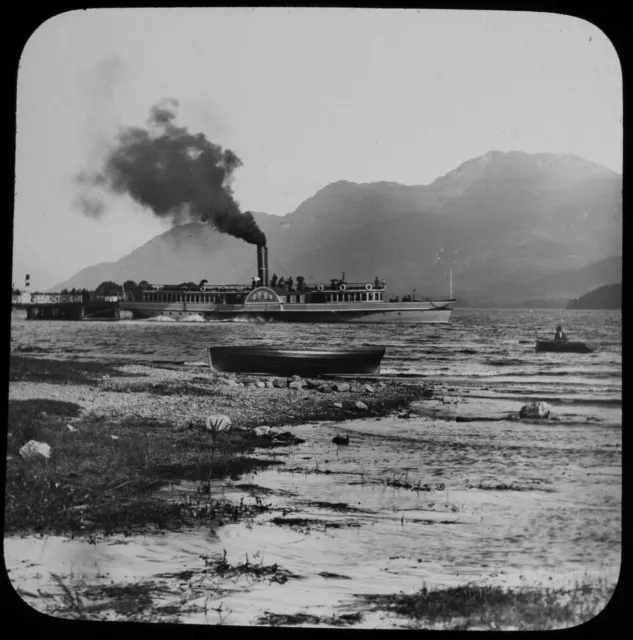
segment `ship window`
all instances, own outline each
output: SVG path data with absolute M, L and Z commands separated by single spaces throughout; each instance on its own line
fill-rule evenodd
M 299 298 L 300 302 L 303 303 L 305 302 L 305 295 L 301 295 Z

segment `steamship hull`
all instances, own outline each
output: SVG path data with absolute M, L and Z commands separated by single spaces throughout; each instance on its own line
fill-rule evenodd
M 266 245 L 257 245 L 257 276 L 250 287 L 242 285 L 214 285 L 203 279 L 198 286 L 192 283 L 177 285 L 149 285 L 143 292 L 143 301 L 124 303 L 123 308 L 131 312 L 134 318 L 145 319 L 160 317 L 183 321 L 196 315 L 205 321 L 319 323 L 358 323 L 443 324 L 450 323 L 452 299 L 398 302 L 386 302 L 385 281 L 347 283 L 344 278 L 324 283 L 306 285 L 304 278 L 297 278 L 297 288 L 292 281 L 278 283 L 276 277 L 269 280 L 268 251 Z
M 448 301 L 366 304 L 322 304 L 262 305 L 258 308 L 253 305 L 220 305 L 149 303 L 125 303 L 124 308 L 132 312 L 134 319 L 147 319 L 160 316 L 182 321 L 191 316 L 199 316 L 208 321 L 218 321 L 276 323 L 286 322 L 293 323 L 333 323 L 446 324 L 450 322 L 452 309 L 444 305 L 452 301 Z

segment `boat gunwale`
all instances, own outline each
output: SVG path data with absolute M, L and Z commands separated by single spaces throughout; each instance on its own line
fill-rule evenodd
M 386 347 L 368 347 L 346 348 L 337 349 L 335 348 L 325 350 L 289 348 L 261 345 L 263 346 L 222 346 L 208 347 L 212 352 L 216 349 L 218 353 L 237 353 L 246 354 L 259 352 L 268 354 L 273 353 L 286 356 L 295 354 L 300 356 L 313 355 L 321 357 L 334 356 L 357 355 L 357 356 L 374 354 L 376 355 L 380 354 L 384 355 L 386 351 Z

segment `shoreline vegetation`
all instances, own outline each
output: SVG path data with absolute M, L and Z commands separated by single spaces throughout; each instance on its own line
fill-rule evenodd
M 305 380 L 214 373 L 195 367 L 171 367 L 111 361 L 56 360 L 49 354 L 11 353 L 10 387 L 5 496 L 5 536 L 58 534 L 92 540 L 105 535 L 129 535 L 225 524 L 251 518 L 269 507 L 264 501 L 234 503 L 214 496 L 212 482 L 228 478 L 235 480 L 255 469 L 284 464 L 274 454 L 303 441 L 283 430 L 284 426 L 392 415 L 407 408 L 411 402 L 433 398 L 433 388 L 402 380 L 371 381 Z M 358 597 L 357 613 L 325 618 L 307 614 L 283 615 L 264 612 L 257 624 L 276 626 L 354 626 L 373 613 L 394 617 L 412 628 L 475 629 L 543 629 L 571 627 L 590 619 L 602 610 L 612 588 L 598 583 L 567 589 L 490 587 L 424 588 L 413 594 L 378 594 Z M 112 585 L 106 588 L 88 585 L 82 594 L 59 578 L 64 596 L 56 612 L 64 617 L 98 619 L 111 609 L 122 619 L 180 622 L 177 604 L 164 611 L 154 601 L 151 583 Z M 282 567 L 251 565 L 247 562 L 230 566 L 225 560 L 204 567 L 216 576 L 248 574 L 281 583 L 300 576 L 286 575 Z M 193 483 L 195 491 L 174 500 L 158 496 L 159 489 L 184 480 Z M 51 457 L 22 458 L 20 448 L 31 440 L 49 444 Z M 92 591 L 106 604 L 89 605 Z M 284 525 L 308 524 L 282 519 Z M 228 417 L 232 428 L 222 430 Z
M 209 482 L 224 478 L 235 478 L 256 468 L 279 464 L 278 460 L 250 456 L 256 450 L 275 450 L 295 443 L 293 435 L 276 428 L 309 422 L 338 421 L 364 416 L 384 416 L 433 393 L 419 385 L 390 381 L 376 385 L 320 380 L 295 380 L 224 374 L 125 363 L 59 360 L 11 355 L 5 522 L 6 534 L 37 533 L 80 534 L 92 531 L 110 534 L 202 524 L 225 515 L 224 506 L 209 500 Z M 160 487 L 182 480 L 198 482 L 197 497 L 170 504 L 153 496 Z M 23 459 L 18 450 L 31 440 L 48 444 L 52 452 L 50 458 Z M 229 417 L 232 426 L 227 432 L 215 432 L 208 416 Z M 261 426 L 273 428 L 272 432 L 262 433 Z

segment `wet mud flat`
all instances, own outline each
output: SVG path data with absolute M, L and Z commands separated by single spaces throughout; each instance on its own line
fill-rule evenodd
M 504 393 L 494 397 L 464 389 L 436 386 L 436 398 L 413 401 L 385 415 L 285 425 L 297 440 L 285 447 L 255 447 L 247 457 L 268 463 L 241 469 L 237 474 L 207 479 L 205 498 L 241 510 L 219 513 L 202 524 L 128 535 L 102 536 L 98 530 L 71 540 L 67 536 L 13 537 L 5 541 L 5 554 L 13 584 L 33 607 L 61 616 L 123 620 L 179 621 L 184 623 L 379 628 L 565 628 L 591 618 L 606 606 L 619 576 L 621 541 L 621 408 L 562 403 L 552 406 L 558 420 L 522 421 L 515 418 L 521 403 Z M 162 505 L 195 503 L 200 497 L 200 481 L 194 477 L 176 478 L 149 491 Z M 338 435 L 349 436 L 349 445 L 336 445 L 331 440 Z

